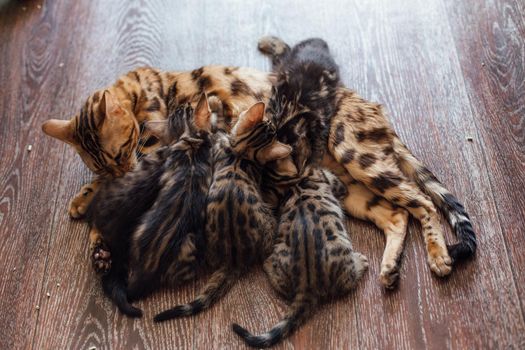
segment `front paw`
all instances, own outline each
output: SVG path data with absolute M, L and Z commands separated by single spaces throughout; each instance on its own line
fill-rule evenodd
M 93 267 L 97 273 L 105 274 L 108 273 L 111 268 L 111 254 L 109 250 L 105 244 L 100 241 L 95 243 L 92 249 L 92 263 Z
M 369 264 L 368 258 L 364 255 L 360 253 L 356 252 L 354 252 L 354 260 L 356 275 L 357 278 L 360 278 L 368 268 Z
M 89 184 L 82 187 L 80 192 L 71 200 L 69 207 L 68 213 L 72 219 L 81 219 L 85 214 L 90 203 L 93 198 L 94 193 L 94 188 Z

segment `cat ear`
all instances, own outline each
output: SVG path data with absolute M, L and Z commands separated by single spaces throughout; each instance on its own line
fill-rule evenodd
M 195 109 L 194 114 L 194 123 L 198 130 L 210 131 L 211 111 L 209 105 L 206 93 L 203 93 L 200 98 Z
M 57 139 L 65 142 L 71 144 L 75 144 L 73 123 L 69 120 L 50 119 L 42 124 L 42 131 L 46 134 Z
M 252 129 L 263 120 L 265 112 L 265 104 L 262 102 L 257 102 L 239 116 L 239 119 L 234 127 L 234 134 L 240 135 Z
M 117 99 L 109 90 L 105 90 L 102 96 L 98 107 L 99 109 L 99 119 L 97 122 L 98 124 L 103 123 L 107 119 L 115 118 L 123 116 L 125 114 Z
M 284 144 L 280 142 L 274 142 L 261 150 L 258 154 L 257 160 L 262 164 L 272 161 L 282 159 L 288 157 L 292 151 L 292 147 L 288 145 Z

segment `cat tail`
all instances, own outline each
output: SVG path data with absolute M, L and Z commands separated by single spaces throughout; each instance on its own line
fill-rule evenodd
M 200 295 L 196 297 L 196 299 L 186 304 L 178 305 L 172 308 L 157 314 L 154 318 L 154 322 L 159 322 L 164 321 L 178 317 L 194 315 L 209 307 L 213 304 L 229 290 L 237 276 L 238 275 L 227 268 L 221 268 L 213 273 Z
M 291 305 L 291 309 L 282 320 L 269 331 L 260 335 L 254 335 L 244 328 L 236 323 L 232 324 L 232 330 L 244 340 L 249 346 L 257 348 L 266 348 L 275 345 L 290 334 L 307 319 L 313 310 L 317 305 L 318 301 L 315 297 L 303 294 L 298 294 Z
M 102 276 L 102 284 L 104 292 L 113 300 L 121 312 L 131 317 L 142 317 L 142 310 L 131 305 L 128 300 L 126 282 L 125 284 L 124 276 L 127 276 L 122 269 L 119 269 L 113 266 L 108 275 Z
M 465 260 L 475 255 L 477 247 L 477 239 L 471 222 L 469 216 L 461 202 L 451 193 L 445 187 L 407 148 L 399 139 L 395 138 L 394 143 L 394 149 L 398 155 L 402 171 L 412 180 L 416 182 L 426 194 L 430 196 L 433 202 L 443 211 L 459 242 L 448 246 L 449 253 L 454 262 Z
M 289 54 L 291 50 L 290 46 L 281 39 L 274 36 L 266 36 L 259 39 L 258 44 L 258 48 L 260 52 L 269 57 L 272 61 L 272 70 L 279 66 L 283 59 L 285 57 Z

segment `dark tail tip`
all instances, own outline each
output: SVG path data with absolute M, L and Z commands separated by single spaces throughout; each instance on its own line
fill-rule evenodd
M 154 316 L 154 322 L 161 322 L 169 320 L 174 318 L 178 316 L 174 315 L 173 316 L 172 310 L 168 310 L 163 312 L 162 312 Z
M 470 221 L 461 221 L 456 224 L 454 228 L 456 235 L 460 241 L 456 244 L 448 246 L 449 253 L 455 264 L 456 263 L 470 259 L 475 255 L 477 248 L 477 240 L 472 226 Z
M 474 257 L 476 252 L 476 244 L 473 245 L 465 242 L 461 242 L 459 243 L 447 246 L 449 254 L 455 264 L 464 261 L 468 260 Z
M 131 317 L 138 318 L 142 317 L 143 313 L 141 309 L 137 308 L 130 304 L 125 293 L 125 292 L 118 290 L 119 291 L 114 291 L 113 297 L 120 311 L 126 315 Z
M 174 308 L 161 312 L 154 317 L 154 321 L 157 322 L 161 322 L 169 320 L 175 318 L 188 315 L 184 312 L 183 311 L 182 307 L 179 306 Z
M 251 336 L 251 333 L 246 329 L 238 324 L 234 323 L 232 325 L 232 329 L 236 334 L 245 339 Z
M 168 320 L 175 318 L 194 315 L 200 312 L 204 309 L 204 304 L 200 300 L 196 300 L 191 303 L 186 305 L 178 305 L 171 309 L 162 312 L 158 314 L 154 317 L 154 322 L 160 322 Z
M 103 275 L 102 280 L 103 288 L 105 292 L 115 303 L 119 309 L 122 313 L 128 316 L 137 318 L 142 317 L 143 313 L 141 309 L 137 308 L 130 304 L 127 294 L 126 289 L 121 282 L 116 277 L 111 275 Z
M 239 325 L 233 322 L 232 326 L 232 330 L 245 341 L 247 345 L 251 347 L 258 348 L 264 348 L 269 347 L 274 344 L 269 343 L 259 336 L 255 336 L 252 334 L 246 329 Z
M 267 348 L 272 346 L 278 343 L 282 339 L 283 335 L 282 330 L 277 328 L 272 329 L 271 331 L 262 335 L 254 335 L 240 325 L 233 323 L 232 325 L 232 329 L 236 334 L 242 338 L 248 346 L 256 348 Z
M 135 307 L 130 305 L 130 306 L 124 309 L 125 308 L 120 308 L 121 311 L 128 316 L 135 318 L 141 318 L 143 315 L 143 313 L 141 309 Z
M 116 303 L 120 311 L 126 315 L 131 317 L 138 318 L 142 317 L 144 315 L 143 314 L 142 310 L 130 304 L 125 294 L 121 295 L 116 295 L 114 296 L 114 300 Z

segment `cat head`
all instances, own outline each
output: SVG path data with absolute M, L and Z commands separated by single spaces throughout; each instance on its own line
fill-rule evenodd
M 117 177 L 132 169 L 136 165 L 137 159 L 135 152 L 138 143 L 140 131 L 135 118 L 120 102 L 116 96 L 108 90 L 98 91 L 88 98 L 78 114 L 69 120 L 50 119 L 42 125 L 43 133 L 72 145 L 89 169 L 99 175 Z
M 292 164 L 296 169 L 296 173 L 301 174 L 305 171 L 306 167 L 312 165 L 314 166 L 319 164 L 324 152 L 326 146 L 324 142 L 325 138 L 322 134 L 324 128 L 320 125 L 319 120 L 313 112 L 303 112 L 295 115 L 279 126 L 277 130 L 277 139 L 281 142 L 292 146 L 293 150 L 290 156 Z
M 255 162 L 263 166 L 271 162 L 282 161 L 291 155 L 292 149 L 290 146 L 278 141 L 276 138 L 275 128 L 271 122 L 265 119 L 265 105 L 262 101 L 253 105 L 247 110 L 240 114 L 236 123 L 231 130 L 230 141 L 233 152 L 240 155 L 244 158 Z
M 211 131 L 212 115 L 207 97 L 204 92 L 200 97 L 194 110 L 189 103 L 178 105 L 173 104 L 168 107 L 168 117 L 166 120 L 154 121 L 149 121 L 145 123 L 145 130 L 158 138 L 163 145 L 172 145 L 176 143 L 180 140 L 184 140 L 187 144 L 194 143 L 199 144 Z

